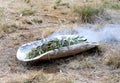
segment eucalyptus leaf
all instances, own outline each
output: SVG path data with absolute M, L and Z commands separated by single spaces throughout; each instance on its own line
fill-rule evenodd
M 70 46 L 76 44 L 80 43 L 87 42 L 87 39 L 82 39 L 83 37 L 76 36 L 78 37 L 71 38 L 71 37 L 64 39 L 65 38 L 59 39 L 51 40 L 47 42 L 45 42 L 45 39 L 41 40 L 42 43 L 43 41 L 43 45 L 37 47 L 27 54 L 27 58 L 29 59 L 39 56 L 44 53 L 48 51 L 58 49 L 60 52 L 62 48 L 63 47 L 67 47 L 69 49 Z

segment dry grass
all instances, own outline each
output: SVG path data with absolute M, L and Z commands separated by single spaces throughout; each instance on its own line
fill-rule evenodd
M 108 66 L 112 67 L 113 69 L 117 69 L 118 68 L 119 70 L 120 66 L 120 52 L 119 48 L 120 44 L 118 43 L 114 43 L 110 44 L 106 44 L 99 46 L 99 49 L 101 49 L 103 57 L 103 63 Z
M 115 1 L 103 0 L 103 6 L 106 8 L 114 9 L 118 9 L 119 11 L 120 7 L 120 1 Z
M 4 13 L 2 8 L 0 6 L 0 21 L 3 21 L 4 17 Z
M 12 79 L 7 78 L 9 79 L 6 78 L 1 80 L 6 83 L 74 83 L 74 78 L 70 78 L 72 77 L 67 75 L 67 77 L 65 74 L 61 73 L 56 73 L 55 75 L 53 74 L 46 74 L 41 71 L 41 70 L 36 72 L 31 72 L 31 73 L 24 75 L 26 74 L 23 74 L 20 76 L 16 74 L 13 75 L 16 77 L 11 76 L 14 78 Z
M 119 78 L 120 80 L 120 78 L 119 74 L 115 74 L 117 75 L 110 75 L 103 77 L 101 81 L 103 81 L 100 83 L 119 83 L 120 82 Z
M 97 16 L 99 14 L 103 15 L 102 14 L 104 9 L 101 7 L 103 6 L 99 7 L 100 6 L 95 7 L 92 5 L 86 4 L 88 5 L 84 5 L 83 7 L 78 8 L 74 7 L 73 10 L 73 11 L 79 15 L 80 15 L 80 20 L 84 23 L 92 23 L 95 18 L 95 16 Z
M 73 61 L 68 64 L 69 67 L 73 69 L 90 69 L 95 68 L 95 66 L 93 62 L 89 57 L 84 57 L 83 55 L 83 60 L 79 61 L 79 62 L 76 60 Z
M 21 11 L 20 9 L 20 14 L 21 16 L 25 16 L 34 15 L 36 12 L 36 10 L 30 9 L 22 9 Z
M 30 0 L 24 0 L 24 2 L 29 3 L 30 3 Z
M 33 21 L 32 22 L 40 24 L 43 22 L 41 19 L 35 18 L 31 20 Z
M 113 49 L 111 49 L 105 53 L 104 60 L 107 65 L 112 66 L 115 68 L 119 68 L 120 66 L 120 54 L 119 50 Z
M 15 32 L 18 28 L 19 27 L 15 24 L 9 25 L 6 23 L 1 23 L 1 26 L 0 31 L 8 34 L 11 33 Z
M 53 33 L 55 31 L 57 31 L 62 28 L 64 32 L 64 30 L 71 27 L 78 21 L 81 23 L 89 22 L 90 23 L 95 20 L 94 16 L 100 17 L 100 19 L 102 19 L 100 15 L 104 15 L 100 13 L 103 11 L 101 7 L 103 4 L 103 2 L 99 0 L 67 0 L 11 0 L 13 1 L 7 0 L 2 0 L 0 4 L 1 8 L 0 9 L 0 64 L 0 82 L 11 83 L 75 83 L 78 79 L 78 83 L 89 82 L 94 83 L 90 81 L 92 80 L 96 83 L 96 82 L 105 83 L 119 83 L 119 77 L 120 71 L 116 73 L 115 71 L 116 69 L 120 70 L 120 55 L 119 51 L 119 47 L 115 47 L 118 49 L 108 49 L 112 47 L 105 47 L 105 49 L 102 48 L 102 51 L 106 51 L 105 54 L 101 54 L 104 56 L 95 56 L 95 54 L 88 53 L 87 56 L 82 56 L 82 54 L 76 56 L 58 60 L 56 61 L 46 63 L 42 62 L 39 66 L 29 66 L 24 63 L 23 64 L 16 59 L 15 55 L 17 50 L 19 46 L 25 43 L 36 40 L 40 40 L 42 38 L 47 37 Z M 109 8 L 110 9 L 115 9 L 116 11 L 119 10 L 119 3 L 111 4 L 109 0 L 109 3 L 106 2 L 103 7 L 105 8 L 104 12 L 105 11 Z M 45 67 L 49 68 L 53 68 L 57 67 L 60 68 L 60 72 L 49 74 L 42 71 Z M 76 15 L 73 11 L 74 6 L 77 9 L 79 9 L 75 11 L 80 15 Z M 111 66 L 114 67 L 111 71 Z M 89 4 L 89 6 L 85 5 Z M 1 37 L 5 36 L 5 38 Z M 13 37 L 15 38 L 13 41 Z M 6 35 L 2 34 L 5 33 Z M 113 6 L 108 6 L 111 5 Z M 83 16 L 84 18 L 81 17 Z

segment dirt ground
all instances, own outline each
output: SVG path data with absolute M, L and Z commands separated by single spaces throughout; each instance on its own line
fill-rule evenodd
M 39 40 L 50 35 L 54 32 L 59 30 L 60 29 L 65 29 L 80 25 L 79 20 L 78 22 L 79 17 L 75 15 L 71 8 L 65 6 L 61 6 L 56 9 L 54 9 L 55 4 L 55 0 L 0 0 L 0 54 L 0 83 L 120 83 L 120 67 L 116 67 L 117 62 L 116 60 L 118 59 L 118 63 L 120 64 L 119 59 L 120 61 L 120 51 L 119 49 L 120 43 L 102 44 L 96 48 L 90 50 L 86 52 L 80 53 L 80 54 L 65 58 L 54 60 L 44 62 L 34 63 L 26 63 L 18 61 L 16 57 L 16 52 L 20 45 L 27 43 L 32 41 Z M 120 9 L 115 10 L 109 8 L 105 10 L 105 14 L 96 20 L 98 21 L 94 22 L 99 26 L 102 26 L 107 23 L 118 24 L 120 24 Z M 90 3 L 94 2 L 96 5 L 101 3 L 100 1 L 92 0 L 67 0 L 63 0 L 64 3 L 69 3 L 70 7 L 75 6 L 77 7 L 87 3 L 87 1 Z M 108 66 L 105 61 L 107 60 L 110 55 L 113 56 L 119 56 L 119 58 L 115 58 L 117 57 L 110 59 L 113 60 L 113 65 Z M 31 11 L 25 13 L 26 9 Z

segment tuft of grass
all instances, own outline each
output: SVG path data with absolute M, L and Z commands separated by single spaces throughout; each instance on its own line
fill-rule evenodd
M 56 9 L 57 9 L 57 5 L 54 5 L 53 8 Z
M 79 15 L 80 15 L 81 19 L 82 22 L 91 23 L 93 19 L 92 19 L 94 16 L 100 14 L 98 13 L 103 13 L 103 8 L 102 7 L 96 8 L 91 5 L 84 5 L 83 7 L 79 8 L 73 7 L 73 12 Z
M 62 15 L 67 15 L 67 12 L 61 12 Z
M 16 24 L 13 24 L 9 25 L 5 22 L 1 22 L 0 25 L 0 32 L 6 33 L 10 34 L 8 33 L 12 33 L 16 31 L 18 27 Z
M 43 22 L 41 19 L 35 18 L 32 20 L 32 22 L 37 23 L 39 24 Z
M 120 2 L 111 2 L 107 0 L 104 0 L 103 2 L 103 6 L 106 8 L 116 9 L 120 9 Z
M 64 6 L 65 7 L 70 8 L 70 7 L 69 3 L 62 3 L 62 0 L 56 0 L 55 5 L 54 4 L 53 8 L 56 9 L 60 6 Z
M 88 59 L 90 58 L 86 58 L 80 62 L 83 63 L 78 66 L 81 68 L 95 68 L 93 62 Z
M 2 21 L 3 20 L 5 16 L 2 8 L 0 6 L 0 21 Z
M 24 9 L 20 11 L 20 13 L 22 16 L 26 16 L 33 15 L 37 12 L 36 11 L 32 9 Z
M 33 83 L 35 79 L 39 77 L 39 74 L 43 74 L 40 72 L 36 73 L 35 73 L 31 75 L 26 79 L 25 79 L 23 83 Z
M 62 0 L 56 0 L 55 2 L 56 4 L 60 4 Z
M 69 3 L 62 3 L 59 5 L 64 6 L 66 6 L 67 8 L 71 8 L 70 7 Z
M 22 21 L 23 24 L 27 24 L 32 25 L 33 23 L 29 20 L 26 19 Z
M 111 8 L 114 9 L 120 9 L 120 3 L 113 3 L 115 4 L 111 4 Z
M 104 7 L 106 7 L 110 4 L 107 0 L 103 0 L 103 2 L 102 2 Z
M 15 24 L 15 23 L 10 26 L 16 29 L 19 27 Z
M 24 0 L 24 2 L 29 3 L 30 3 L 30 0 Z
M 111 49 L 113 50 L 109 50 L 108 53 L 107 51 L 104 57 L 104 61 L 106 65 L 111 66 L 115 68 L 119 68 L 120 66 L 120 55 L 119 51 L 118 51 L 114 49 Z

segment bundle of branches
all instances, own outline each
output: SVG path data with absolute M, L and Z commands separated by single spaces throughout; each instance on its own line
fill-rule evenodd
M 63 48 L 61 47 L 68 47 L 69 49 L 69 46 L 80 43 L 87 42 L 87 39 L 82 39 L 84 38 L 77 36 L 79 37 L 72 38 L 68 37 L 70 38 L 63 39 L 59 39 L 48 41 L 50 42 L 45 43 L 41 46 L 35 47 L 37 48 L 32 49 L 32 51 L 27 54 L 27 59 L 31 59 L 35 57 L 39 56 L 44 53 L 48 51 L 58 49 L 59 51 Z

